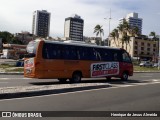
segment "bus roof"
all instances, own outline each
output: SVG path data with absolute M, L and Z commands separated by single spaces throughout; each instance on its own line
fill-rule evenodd
M 38 41 L 36 42 L 40 41 L 44 41 L 46 43 L 59 44 L 69 45 L 80 46 L 90 47 L 101 48 L 113 49 L 118 50 L 122 50 L 122 48 L 117 48 L 106 46 L 99 46 L 95 44 L 91 43 L 86 43 L 82 41 L 75 41 L 71 40 L 63 41 L 53 41 L 47 40 L 37 39 L 34 41 Z

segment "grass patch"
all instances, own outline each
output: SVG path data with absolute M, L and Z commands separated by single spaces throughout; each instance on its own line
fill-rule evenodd
M 15 68 L 15 67 L 11 69 L 7 69 L 4 71 L 9 72 L 24 72 L 24 68 L 23 67 L 19 67 Z
M 4 63 L 0 65 L 0 68 L 6 69 L 5 68 L 15 67 L 15 65 L 4 64 Z
M 134 66 L 134 71 L 156 71 L 160 71 L 160 70 L 157 69 L 159 68 L 155 67 L 146 67 Z

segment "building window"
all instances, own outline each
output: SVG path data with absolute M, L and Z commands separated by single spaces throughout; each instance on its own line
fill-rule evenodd
M 150 47 L 150 43 L 148 43 L 147 46 Z
M 144 50 L 144 47 L 141 47 L 141 50 Z
M 137 46 L 134 47 L 137 51 L 138 47 Z
M 138 45 L 138 43 L 139 42 L 135 41 L 135 45 Z
M 134 54 L 137 54 L 137 51 L 134 51 Z
M 141 46 L 144 46 L 144 42 L 143 43 L 142 41 Z
M 150 48 L 147 48 L 147 51 L 150 51 Z

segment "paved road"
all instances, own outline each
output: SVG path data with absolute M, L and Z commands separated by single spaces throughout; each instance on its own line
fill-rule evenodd
M 116 87 L 104 89 L 95 90 L 79 92 L 67 93 L 66 94 L 52 95 L 47 96 L 35 97 L 16 99 L 4 100 L 0 100 L 0 111 L 160 111 L 160 92 L 159 87 L 160 89 L 160 83 L 155 83 L 157 84 L 136 85 L 130 86 Z
M 24 78 L 23 75 L 0 75 L 0 87 L 4 87 L 21 86 L 32 86 L 49 85 L 54 85 L 59 84 L 59 81 L 56 79 L 38 79 Z M 133 76 L 129 78 L 130 80 L 126 82 L 125 81 L 121 81 L 118 79 L 117 79 L 110 81 L 106 81 L 105 78 L 91 79 L 84 79 L 83 78 L 82 83 L 102 83 L 107 82 L 111 84 L 112 85 L 118 84 L 120 85 L 134 83 L 145 82 L 143 83 L 147 82 L 151 82 L 155 80 L 155 81 L 158 80 L 159 82 L 160 74 L 158 73 L 135 73 L 134 76 Z
M 112 86 L 111 87 L 100 89 L 95 90 L 79 91 L 54 95 L 43 96 L 35 97 L 24 98 L 14 99 L 4 100 L 0 100 L 0 111 L 160 111 L 160 75 L 157 73 L 142 73 L 140 74 L 135 74 L 131 79 L 129 82 L 120 81 L 116 80 L 108 83 Z M 102 80 L 96 80 L 93 82 L 104 82 L 103 78 Z M 25 82 L 22 84 L 30 84 L 30 82 Z M 89 80 L 85 80 L 82 82 L 90 82 Z M 94 119 L 92 118 L 85 118 L 86 120 L 90 119 Z M 51 120 L 54 118 L 48 118 L 47 119 Z M 69 120 L 72 118 L 64 118 Z M 63 118 L 55 118 L 58 119 L 65 119 Z M 94 118 L 97 119 L 103 119 L 101 118 Z M 24 79 L 24 81 L 29 81 L 25 79 Z M 143 117 L 139 119 L 143 120 Z M 152 118 L 146 118 L 148 120 Z M 81 118 L 75 118 L 78 119 L 83 119 Z M 21 76 L 19 76 L 21 81 Z M 16 81 L 20 81 L 18 80 L 13 80 Z M 124 118 L 126 119 L 128 120 L 128 118 Z

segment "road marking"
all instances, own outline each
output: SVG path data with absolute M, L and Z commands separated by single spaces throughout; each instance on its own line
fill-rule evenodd
M 141 86 L 148 85 L 156 84 L 160 84 L 160 82 L 152 82 L 148 83 L 140 83 L 129 85 L 122 85 L 116 86 L 116 85 L 111 87 L 105 88 L 101 88 L 89 90 L 85 90 L 72 92 L 63 93 L 55 94 L 48 95 L 38 96 L 34 96 L 28 97 L 18 98 L 4 99 L 0 100 L 0 101 L 4 101 L 8 100 L 6 101 L 17 100 L 21 100 L 31 98 L 31 99 L 45 97 L 55 96 L 64 95 L 73 94 L 77 93 L 90 92 L 103 90 L 112 89 L 124 88 L 131 87 Z M 109 85 L 111 85 L 110 83 Z
M 152 77 L 154 76 L 146 75 L 144 76 L 139 76 L 142 77 Z
M 16 79 L 14 80 L 23 79 L 27 79 L 25 80 L 29 79 L 33 79 L 31 78 L 0 78 L 0 80 L 7 80 Z
M 152 79 L 152 81 L 156 82 L 160 81 L 160 80 L 156 79 Z
M 0 78 L 0 80 L 8 80 L 10 78 Z

